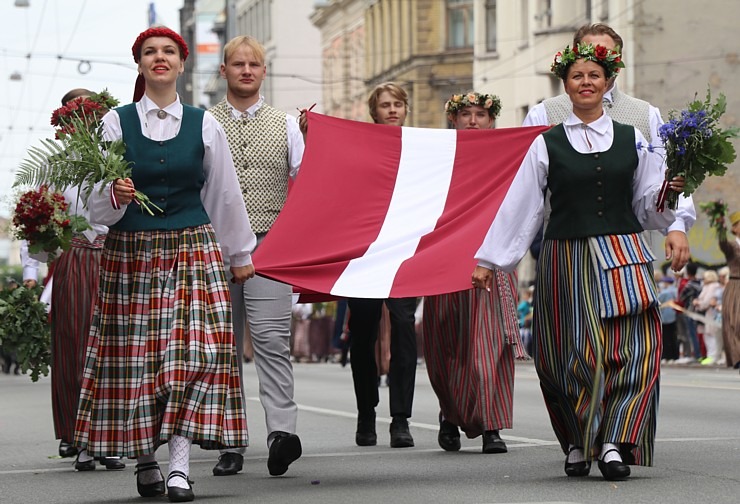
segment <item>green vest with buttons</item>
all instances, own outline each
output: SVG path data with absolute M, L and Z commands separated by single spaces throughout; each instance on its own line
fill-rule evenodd
M 632 183 L 638 160 L 633 127 L 614 122 L 614 138 L 611 147 L 605 152 L 581 154 L 570 145 L 563 125 L 559 124 L 543 134 L 549 157 L 548 187 L 551 192 L 551 217 L 545 233 L 545 239 L 573 239 L 593 236 L 642 232 L 642 228 L 632 210 Z
M 115 109 L 120 117 L 123 140 L 126 146 L 125 159 L 132 163 L 132 178 L 135 188 L 148 196 L 163 212 L 154 211 L 154 216 L 149 215 L 134 203 L 128 205 L 124 217 L 109 228 L 124 231 L 175 230 L 207 224 L 210 220 L 202 204 L 200 193 L 205 181 L 203 166 L 204 148 L 202 137 L 203 110 L 183 104 L 183 115 L 179 132 L 174 138 L 163 141 L 156 141 L 143 136 L 135 102 Z

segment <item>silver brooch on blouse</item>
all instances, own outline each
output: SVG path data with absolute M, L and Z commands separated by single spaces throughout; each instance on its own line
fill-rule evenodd
M 157 111 L 157 117 L 162 120 L 166 118 L 167 114 L 167 112 L 161 109 Z

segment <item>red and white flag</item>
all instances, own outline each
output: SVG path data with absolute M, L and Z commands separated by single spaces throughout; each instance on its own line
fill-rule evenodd
M 470 289 L 475 254 L 480 246 L 532 141 L 547 128 L 537 127 L 463 131 L 389 126 L 351 121 L 310 113 L 308 139 L 300 172 L 281 213 L 253 257 L 257 273 L 295 286 L 296 290 L 342 297 L 375 298 L 424 296 Z

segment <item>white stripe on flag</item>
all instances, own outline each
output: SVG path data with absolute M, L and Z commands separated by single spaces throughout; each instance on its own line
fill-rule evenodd
M 452 175 L 456 149 L 457 135 L 455 130 L 439 130 L 415 128 L 402 128 L 402 145 L 396 182 L 387 213 L 377 239 L 370 245 L 364 256 L 351 260 L 330 291 L 333 295 L 357 297 L 358 290 L 364 293 L 363 298 L 386 298 L 390 293 L 396 273 L 403 262 L 414 255 L 421 238 L 433 230 L 444 209 Z

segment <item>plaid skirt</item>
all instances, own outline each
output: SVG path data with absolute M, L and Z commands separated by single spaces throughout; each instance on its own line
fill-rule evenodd
M 221 254 L 212 226 L 208 224 L 187 229 L 131 232 L 109 231 L 101 260 L 99 298 L 95 309 L 89 338 L 73 443 L 80 448 L 86 448 L 91 456 L 123 456 L 133 458 L 152 453 L 174 435 L 183 436 L 208 449 L 248 446 L 248 438 L 232 330 L 230 297 Z

